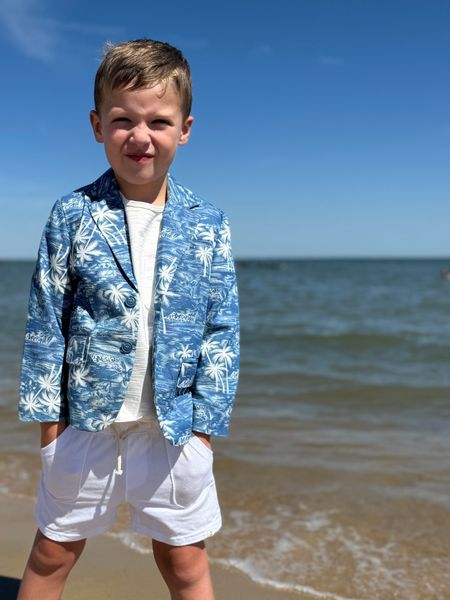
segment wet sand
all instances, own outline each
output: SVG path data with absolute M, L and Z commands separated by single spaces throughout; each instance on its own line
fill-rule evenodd
M 100 536 L 89 541 L 83 554 L 71 575 L 64 594 L 64 600 L 94 599 L 99 600 L 129 600 L 135 599 L 167 600 L 169 595 L 151 556 L 143 556 L 125 547 L 122 543 L 107 536 Z M 0 516 L 2 532 L 1 548 L 0 590 L 2 600 L 15 600 L 25 562 L 34 536 L 35 528 L 33 516 L 33 506 L 29 501 L 0 496 Z M 251 600 L 298 600 L 302 597 L 299 594 L 273 590 L 255 584 L 248 578 L 234 571 L 223 569 L 213 565 L 212 572 L 216 594 L 216 600 L 228 600 L 232 598 Z

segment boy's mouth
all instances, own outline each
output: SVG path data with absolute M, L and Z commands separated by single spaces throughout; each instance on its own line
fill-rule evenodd
M 153 158 L 152 154 L 148 154 L 144 153 L 145 154 L 127 154 L 126 156 L 132 160 L 136 162 L 147 162 Z

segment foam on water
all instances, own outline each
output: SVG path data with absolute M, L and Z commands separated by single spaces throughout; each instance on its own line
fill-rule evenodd
M 297 592 L 311 596 L 313 598 L 318 598 L 326 600 L 353 600 L 352 598 L 321 591 L 308 586 L 294 583 L 288 583 L 262 576 L 257 563 L 254 559 L 249 558 L 245 559 L 233 558 L 211 558 L 209 562 L 228 568 L 233 568 L 248 576 L 251 580 L 260 585 L 274 589 L 293 592 Z M 142 555 L 147 555 L 152 554 L 152 549 L 141 540 L 141 536 L 130 530 L 126 529 L 119 529 L 121 530 L 106 533 L 107 536 L 117 540 L 130 549 Z M 275 546 L 274 557 L 280 552 L 288 552 L 292 549 L 293 541 L 288 535 L 278 540 Z M 243 513 L 241 515 L 235 514 L 234 516 L 239 520 L 246 515 Z M 315 521 L 316 517 L 312 516 L 311 522 Z M 271 571 L 274 566 L 270 566 Z
M 255 583 L 275 589 L 283 591 L 296 592 L 315 598 L 319 598 L 325 600 L 357 600 L 352 598 L 321 591 L 305 585 L 297 584 L 290 584 L 261 576 L 255 568 L 251 560 L 227 559 L 220 559 L 213 561 L 226 567 L 231 567 L 240 571 L 250 577 Z
M 152 554 L 152 549 L 141 542 L 138 535 L 134 531 L 128 530 L 120 530 L 118 531 L 111 531 L 106 533 L 105 535 L 112 538 L 120 541 L 124 545 L 134 551 L 142 555 Z

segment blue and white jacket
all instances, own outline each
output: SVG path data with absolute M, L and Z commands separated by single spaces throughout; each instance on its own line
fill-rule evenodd
M 125 212 L 113 171 L 109 170 L 96 181 L 58 200 L 52 209 L 41 240 L 36 267 L 32 279 L 21 374 L 19 414 L 21 420 L 47 422 L 64 420 L 80 430 L 95 431 L 104 429 L 115 420 L 125 397 L 134 362 L 140 297 L 132 266 Z M 237 287 L 227 219 L 221 211 L 177 183 L 169 175 L 168 196 L 163 215 L 156 259 L 152 374 L 156 412 L 164 436 L 177 446 L 186 443 L 194 431 L 226 436 L 237 385 L 239 362 L 239 324 Z

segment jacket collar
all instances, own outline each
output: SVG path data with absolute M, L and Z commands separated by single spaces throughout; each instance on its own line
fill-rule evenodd
M 92 217 L 101 233 L 106 240 L 123 275 L 134 289 L 138 289 L 132 265 L 129 235 L 124 207 L 115 175 L 112 169 L 108 169 L 102 176 L 82 190 L 92 201 L 89 206 Z M 165 268 L 170 265 L 172 279 L 181 258 L 187 249 L 194 235 L 196 226 L 201 212 L 194 209 L 200 204 L 193 194 L 178 184 L 169 173 L 168 180 L 168 197 L 164 209 L 156 260 L 156 269 L 155 278 Z M 167 287 L 171 284 L 169 280 Z

